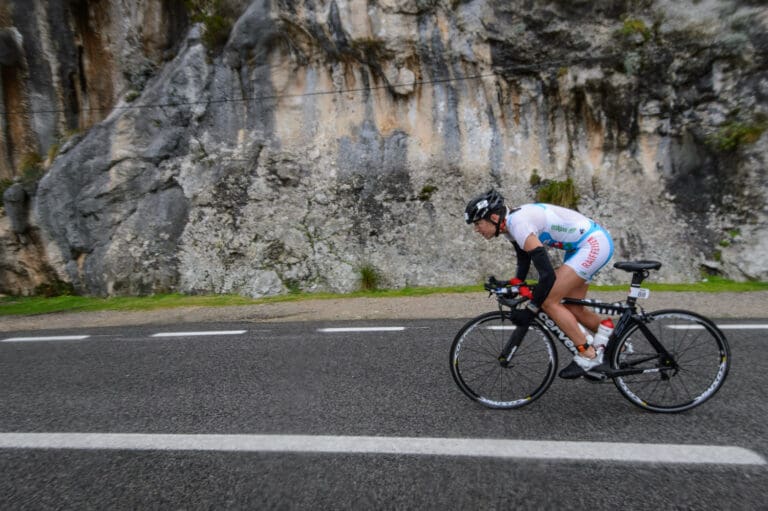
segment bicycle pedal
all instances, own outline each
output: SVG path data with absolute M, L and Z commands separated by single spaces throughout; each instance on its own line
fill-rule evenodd
M 594 382 L 604 382 L 608 380 L 608 375 L 603 372 L 607 368 L 606 364 L 602 364 L 589 371 L 585 371 L 584 377 L 586 380 Z
M 585 380 L 594 383 L 603 383 L 607 382 L 608 378 L 604 373 L 588 372 L 583 375 Z

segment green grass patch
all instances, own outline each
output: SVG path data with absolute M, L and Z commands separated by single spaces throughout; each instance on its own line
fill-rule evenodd
M 33 315 L 64 312 L 123 311 L 144 311 L 185 307 L 207 307 L 238 306 L 309 300 L 366 298 L 391 298 L 477 292 L 483 292 L 482 284 L 468 286 L 434 287 L 425 287 L 363 291 L 346 294 L 324 293 L 296 293 L 256 299 L 235 295 L 194 295 L 168 294 L 143 297 L 126 297 L 98 298 L 77 296 L 37 297 L 0 297 L 0 316 L 19 315 Z M 659 292 L 737 292 L 768 291 L 768 282 L 735 282 L 711 276 L 706 282 L 684 284 L 644 283 L 643 287 Z M 591 286 L 591 291 L 623 291 L 629 288 L 628 284 L 620 285 Z
M 642 287 L 652 291 L 667 292 L 705 292 L 709 293 L 726 292 L 741 292 L 768 291 L 768 282 L 759 282 L 755 281 L 741 282 L 730 281 L 719 277 L 714 276 L 706 278 L 708 280 L 692 283 L 655 283 L 650 279 L 642 283 Z M 612 285 L 590 286 L 590 290 L 603 291 L 612 291 L 627 290 L 629 287 L 629 283 L 622 285 Z
M 125 297 L 99 298 L 79 296 L 33 297 L 13 297 L 7 296 L 0 299 L 0 315 L 29 315 L 59 312 L 112 311 L 130 311 L 153 310 L 178 307 L 244 305 L 258 303 L 255 299 L 234 295 L 196 295 L 167 294 L 144 297 Z

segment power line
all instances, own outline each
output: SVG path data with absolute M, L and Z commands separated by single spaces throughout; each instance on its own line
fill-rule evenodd
M 491 77 L 502 76 L 506 73 L 540 71 L 544 69 L 558 67 L 580 63 L 593 63 L 615 58 L 617 55 L 605 55 L 578 59 L 564 60 L 557 61 L 547 60 L 545 64 L 521 64 L 499 68 L 499 72 L 485 73 L 460 77 L 439 78 L 428 80 L 416 80 L 411 82 L 327 91 L 320 91 L 297 94 L 283 94 L 265 95 L 237 98 L 217 98 L 206 100 L 140 104 L 130 104 L 105 108 L 95 107 L 80 109 L 79 113 L 111 111 L 125 111 L 158 108 L 174 108 L 187 106 L 206 105 L 245 102 L 261 102 L 292 98 L 344 94 L 351 94 L 393 88 L 413 86 L 426 86 L 447 83 L 476 80 Z M 34 115 L 66 113 L 65 109 L 49 109 L 45 110 L 0 112 L 7 116 L 16 115 Z
M 367 92 L 384 89 L 411 86 L 432 85 L 442 83 L 465 81 L 480 79 L 497 75 L 493 73 L 489 73 L 462 77 L 448 78 L 408 82 L 395 84 L 327 91 L 320 91 L 297 94 L 283 94 L 265 95 L 237 98 L 223 98 L 195 101 L 188 101 L 144 104 L 131 104 L 106 108 L 96 107 L 80 109 L 79 113 L 122 110 L 134 110 L 158 108 L 171 108 L 187 106 L 204 105 L 244 102 L 260 102 L 292 98 Z M 66 113 L 65 109 L 48 109 L 23 112 L 19 111 L 0 112 L 6 115 L 24 115 L 47 114 Z

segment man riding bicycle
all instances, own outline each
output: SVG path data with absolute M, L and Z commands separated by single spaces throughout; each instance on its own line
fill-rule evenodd
M 517 256 L 516 276 L 508 282 L 512 285 L 523 285 L 532 261 L 540 276 L 527 307 L 518 319 L 518 327 L 525 331 L 541 307 L 574 343 L 579 353 L 574 358 L 573 362 L 558 374 L 563 378 L 576 378 L 602 363 L 602 352 L 597 353 L 578 323 L 596 333 L 601 317 L 583 306 L 561 304 L 563 297 L 582 299 L 586 296 L 590 280 L 613 256 L 613 242 L 609 233 L 594 221 L 573 210 L 554 205 L 540 203 L 528 204 L 512 209 L 507 207 L 501 194 L 492 189 L 468 201 L 465 211 L 466 224 L 473 224 L 476 231 L 489 240 L 503 234 L 514 246 Z M 555 270 L 546 251 L 545 246 L 566 250 L 564 264 Z

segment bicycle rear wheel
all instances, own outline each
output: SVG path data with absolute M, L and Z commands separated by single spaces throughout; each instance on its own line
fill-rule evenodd
M 470 321 L 459 331 L 452 344 L 450 352 L 450 366 L 453 377 L 459 388 L 470 398 L 490 408 L 518 408 L 530 403 L 542 395 L 552 383 L 557 365 L 557 353 L 549 332 L 545 330 L 536 322 L 532 324 L 506 368 L 497 359 L 515 327 L 508 312 L 497 312 L 486 313 Z
M 617 343 L 612 359 L 612 369 L 643 369 L 641 373 L 614 377 L 615 384 L 624 397 L 641 408 L 657 412 L 681 412 L 699 405 L 713 396 L 722 386 L 729 370 L 730 354 L 726 338 L 713 322 L 703 316 L 683 310 L 662 310 L 649 313 L 645 325 L 652 334 L 672 357 L 667 361 L 650 342 L 649 337 L 640 327 L 639 323 L 633 324 Z

